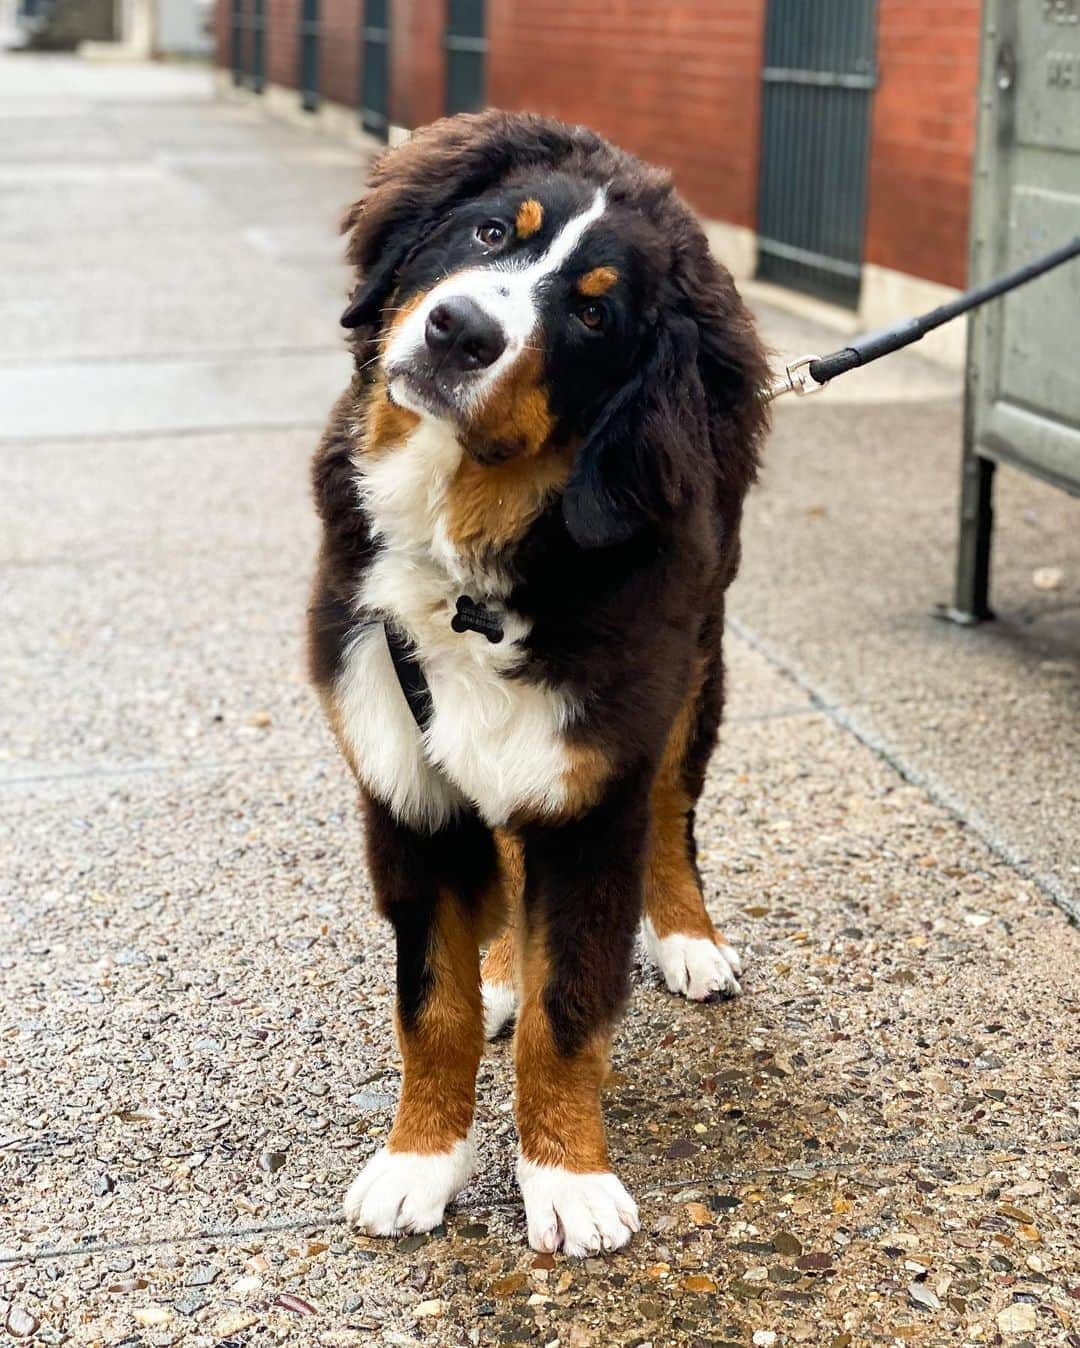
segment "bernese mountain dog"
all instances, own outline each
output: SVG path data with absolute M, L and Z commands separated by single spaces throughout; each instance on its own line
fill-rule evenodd
M 767 363 L 747 310 L 670 178 L 587 130 L 537 116 L 492 111 L 440 120 L 375 161 L 365 195 L 344 217 L 357 284 L 341 320 L 352 332 L 355 373 L 335 406 L 314 460 L 314 493 L 324 532 L 310 613 L 310 668 L 332 730 L 359 784 L 375 899 L 396 935 L 397 1028 L 404 1073 L 393 1131 L 347 1191 L 345 1212 L 356 1229 L 380 1235 L 431 1230 L 472 1173 L 475 1081 L 484 1041 L 515 1016 L 517 1171 L 533 1248 L 577 1255 L 622 1247 L 639 1227 L 636 1205 L 610 1167 L 599 1100 L 613 1026 L 625 998 L 637 929 L 669 988 L 695 1000 L 738 992 L 739 957 L 709 920 L 695 859 L 694 812 L 722 712 L 724 594 L 738 567 L 740 515 L 766 425 Z

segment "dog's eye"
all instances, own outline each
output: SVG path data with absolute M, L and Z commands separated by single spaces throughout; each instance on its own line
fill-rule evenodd
M 485 246 L 491 248 L 500 246 L 505 240 L 508 232 L 505 224 L 496 220 L 489 220 L 482 224 L 476 231 L 476 238 Z
M 591 302 L 581 307 L 578 311 L 578 317 L 585 327 L 593 331 L 599 330 L 603 326 L 605 315 L 603 306 L 595 302 Z

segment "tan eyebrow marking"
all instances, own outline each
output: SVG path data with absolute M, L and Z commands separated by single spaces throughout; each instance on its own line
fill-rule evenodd
M 532 199 L 527 199 L 521 205 L 518 211 L 515 223 L 517 233 L 520 238 L 527 238 L 539 231 L 543 222 L 543 208 L 539 201 Z
M 594 297 L 606 294 L 618 281 L 619 275 L 616 269 L 606 266 L 602 266 L 594 269 L 580 277 L 577 282 L 577 289 L 582 296 Z

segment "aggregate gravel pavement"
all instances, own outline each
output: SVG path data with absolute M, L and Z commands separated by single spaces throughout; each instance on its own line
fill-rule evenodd
M 259 374 L 240 371 L 231 394 L 251 415 L 208 427 L 193 404 L 186 431 L 151 408 L 130 432 L 11 438 L 0 450 L 0 688 L 0 1327 L 15 1341 L 88 1345 L 543 1345 L 652 1348 L 992 1344 L 1080 1346 L 1080 937 L 1054 899 L 1075 873 L 1071 615 L 1080 560 L 1062 497 L 1013 482 L 1003 502 L 1037 521 L 1007 538 L 999 578 L 1008 634 L 985 643 L 938 629 L 924 616 L 947 569 L 957 400 L 863 401 L 779 415 L 765 483 L 753 500 L 729 640 L 731 709 L 700 812 L 700 858 L 711 911 L 746 957 L 741 999 L 697 1006 L 672 998 L 644 965 L 618 1037 L 605 1099 L 614 1163 L 642 1207 L 642 1233 L 616 1257 L 576 1260 L 530 1252 L 514 1183 L 509 1040 L 490 1045 L 479 1075 L 479 1171 L 435 1233 L 386 1243 L 350 1234 L 339 1215 L 344 1187 L 389 1129 L 400 1078 L 391 1027 L 393 960 L 387 931 L 373 914 L 353 790 L 304 681 L 301 631 L 316 529 L 306 499 L 306 464 L 323 409 L 299 400 L 292 426 L 259 420 Z M 0 142 L 0 179 L 16 204 L 0 234 L 0 289 L 17 305 L 0 341 L 0 380 L 22 365 L 79 364 L 82 397 L 95 360 L 237 357 L 246 305 L 279 349 L 341 365 L 333 323 L 342 282 L 330 223 L 360 182 L 358 153 L 211 99 L 198 70 L 90 70 L 65 59 L 0 61 L 0 106 L 34 107 L 43 153 Z M 81 226 L 108 265 L 141 277 L 163 233 L 158 182 L 175 220 L 163 326 L 141 283 L 115 289 L 103 314 L 99 278 L 80 276 L 52 212 L 37 217 L 36 273 L 68 277 L 64 322 L 49 321 L 25 273 L 31 213 L 55 181 L 99 183 L 78 196 Z M 917 470 L 879 490 L 858 472 L 851 446 L 898 443 L 908 433 Z M 1063 586 L 1049 594 L 1027 585 L 1036 563 L 1063 567 Z M 244 260 L 231 273 L 200 266 L 203 246 Z M 945 697 L 962 668 L 983 700 Z M 783 344 L 787 320 L 764 312 L 767 332 Z M 1008 705 L 1001 729 L 986 723 L 989 705 Z M 899 560 L 879 560 L 891 528 Z M 921 376 L 905 364 L 905 399 Z

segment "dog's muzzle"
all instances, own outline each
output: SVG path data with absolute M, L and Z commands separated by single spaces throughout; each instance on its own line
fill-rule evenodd
M 437 375 L 463 375 L 489 368 L 504 353 L 508 340 L 500 324 L 473 299 L 466 296 L 452 296 L 437 304 L 428 315 L 425 326 L 425 345 L 433 360 Z

